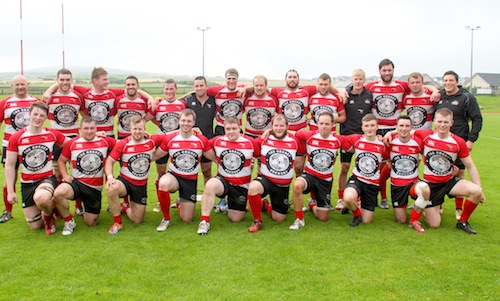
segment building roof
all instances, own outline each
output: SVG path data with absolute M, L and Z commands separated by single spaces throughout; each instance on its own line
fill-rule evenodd
M 484 80 L 492 87 L 499 87 L 500 85 L 500 74 L 494 73 L 476 73 L 475 75 L 479 76 L 480 77 Z

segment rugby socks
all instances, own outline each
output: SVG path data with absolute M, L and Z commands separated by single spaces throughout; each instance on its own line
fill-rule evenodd
M 76 198 L 75 201 L 75 207 L 81 209 L 83 209 L 82 204 L 82 199 L 80 198 Z
M 387 187 L 386 183 L 390 176 L 390 170 L 388 165 L 386 163 L 382 168 L 380 172 L 380 185 L 379 183 L 381 197 L 384 199 L 387 199 Z
M 361 212 L 360 208 L 356 208 L 356 210 L 352 211 L 353 215 L 353 216 L 358 217 L 362 215 Z
M 462 197 L 456 197 L 455 200 L 456 209 L 458 209 L 462 210 L 464 206 L 464 198 Z
M 254 220 L 258 220 L 261 221 L 262 219 L 262 203 L 261 196 L 257 194 L 258 195 L 250 196 L 252 195 L 248 195 L 248 199 Z
M 419 221 L 420 217 L 421 219 L 422 213 L 419 213 L 414 210 L 416 209 L 412 209 L 410 216 L 410 224 L 415 223 L 413 222 Z
M 163 215 L 166 220 L 170 220 L 170 201 L 171 203 L 170 196 L 170 192 L 161 190 L 158 190 L 158 198 L 162 211 Z
M 113 220 L 115 224 L 116 223 L 122 224 L 122 219 L 121 215 L 116 215 L 118 216 L 113 216 Z
M 464 208 L 460 219 L 459 222 L 467 222 L 470 216 L 476 208 L 478 204 L 472 202 L 468 200 L 466 200 L 464 204 Z
M 69 222 L 69 221 L 73 220 L 73 217 L 70 213 L 68 216 L 63 218 L 63 219 L 65 222 Z
M 301 210 L 296 210 L 295 213 L 296 218 L 302 220 L 304 220 L 304 212 L 300 209 Z
M 343 199 L 344 190 L 338 190 L 338 199 Z
M 201 221 L 206 221 L 208 224 L 210 221 L 210 216 L 208 216 L 202 215 L 201 217 Z
M 126 214 L 127 214 L 127 212 L 130 208 L 129 204 L 124 201 L 125 202 L 121 202 L 120 205 L 123 213 Z
M 129 204 L 130 204 L 129 195 L 126 195 L 123 197 L 124 203 Z
M 314 207 L 317 207 L 317 203 L 310 203 L 309 205 L 309 209 L 310 211 L 314 211 Z
M 271 218 L 272 218 L 272 205 L 269 203 L 268 202 L 265 206 L 265 208 Z
M 11 205 L 8 201 L 8 198 L 7 187 L 3 187 L 3 199 L 5 207 L 5 210 L 10 211 L 8 212 L 12 213 L 12 203 Z

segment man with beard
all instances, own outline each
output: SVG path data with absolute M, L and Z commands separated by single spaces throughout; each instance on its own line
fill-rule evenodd
M 403 102 L 404 108 L 411 120 L 413 129 L 432 129 L 432 119 L 434 111 L 434 103 L 431 99 L 431 92 L 424 87 L 423 75 L 417 72 L 413 72 L 408 77 L 408 83 L 411 93 L 404 96 Z
M 54 190 L 56 186 L 56 179 L 54 175 L 52 163 L 53 147 L 56 144 L 62 147 L 69 139 L 60 132 L 43 126 L 48 117 L 48 107 L 42 102 L 35 102 L 30 105 L 29 112 L 29 125 L 10 136 L 7 148 L 7 153 L 5 167 L 5 178 L 7 189 L 8 201 L 12 204 L 17 203 L 18 199 L 14 189 L 16 182 L 16 166 L 18 159 L 21 167 L 21 182 L 22 204 L 27 223 L 31 229 L 39 229 L 45 225 L 45 234 L 50 235 L 56 232 L 55 219 L 53 215 L 53 204 L 52 199 Z
M 11 135 L 24 128 L 29 125 L 29 109 L 31 104 L 39 100 L 39 99 L 28 94 L 29 83 L 23 75 L 17 75 L 13 77 L 11 84 L 14 93 L 1 101 L 0 102 L 0 124 L 3 120 L 5 122 L 4 135 L 2 143 L 2 163 L 5 167 L 6 154 L 7 146 Z M 3 187 L 3 199 L 5 208 L 0 219 L 0 224 L 9 221 L 12 217 L 12 204 L 8 200 L 6 181 L 5 180 Z M 17 182 L 17 171 L 20 163 L 16 163 L 15 167 L 14 182 Z
M 246 210 L 248 185 L 251 179 L 253 163 L 253 158 L 259 155 L 260 150 L 253 139 L 243 136 L 240 132 L 239 120 L 235 117 L 228 117 L 224 123 L 225 135 L 216 137 L 210 140 L 210 147 L 214 150 L 218 166 L 218 175 L 207 182 L 205 186 L 201 201 L 201 220 L 199 224 L 197 233 L 201 235 L 206 235 L 210 229 L 210 214 L 215 202 L 215 196 L 222 198 L 227 196 L 228 204 L 228 210 L 227 215 L 232 222 L 240 222 L 244 217 Z
M 331 78 L 329 74 L 323 73 L 318 78 L 318 82 L 317 93 L 311 96 L 309 100 L 309 106 L 311 114 L 309 125 L 311 131 L 316 131 L 318 128 L 318 124 L 319 116 L 324 112 L 330 112 L 334 117 L 333 126 L 331 130 L 334 134 L 336 131 L 336 125 L 345 122 L 346 118 L 346 114 L 343 103 L 339 95 L 331 94 Z
M 424 177 L 424 181 L 427 182 L 430 188 L 430 200 L 424 210 L 425 214 L 426 222 L 430 227 L 435 228 L 440 227 L 441 217 L 439 211 L 439 207 L 444 201 L 445 194 L 451 197 L 456 196 L 466 196 L 467 199 L 464 204 L 464 209 L 461 216 L 456 225 L 456 228 L 464 231 L 469 234 L 476 234 L 468 222 L 469 218 L 479 203 L 482 203 L 487 199 L 482 191 L 479 173 L 469 153 L 468 146 L 464 139 L 452 133 L 450 130 L 454 123 L 453 112 L 446 108 L 442 108 L 435 111 L 434 119 L 435 131 L 422 129 L 414 131 L 414 135 L 422 140 L 424 145 L 423 156 L 425 160 Z M 453 175 L 453 166 L 458 157 L 468 170 L 471 180 L 469 181 Z M 412 212 L 412 218 L 409 223 L 418 221 L 422 214 L 417 212 Z M 393 132 L 389 132 L 386 136 L 386 141 L 391 141 L 390 137 Z
M 207 89 L 207 95 L 215 98 L 217 110 L 216 118 L 217 124 L 215 128 L 215 136 L 222 135 L 224 134 L 224 120 L 228 117 L 232 116 L 237 117 L 241 126 L 241 121 L 243 109 L 244 98 L 238 94 L 240 94 L 238 83 L 239 72 L 232 67 L 225 72 L 226 86 L 213 86 Z
M 153 119 L 152 111 L 148 108 L 148 104 L 146 100 L 139 97 L 138 91 L 140 87 L 138 77 L 131 75 L 125 79 L 125 93 L 122 97 L 117 99 L 115 105 L 118 117 L 118 139 L 120 140 L 125 138 L 131 134 L 130 125 L 131 127 L 131 120 L 133 116 L 141 116 L 146 122 Z
M 482 128 L 482 115 L 477 101 L 473 95 L 459 85 L 459 77 L 457 73 L 453 71 L 447 71 L 443 76 L 444 89 L 441 92 L 441 98 L 435 106 L 436 110 L 442 108 L 448 108 L 453 112 L 454 122 L 451 128 L 451 132 L 465 140 L 469 151 L 472 151 L 474 143 L 477 139 Z M 463 196 L 455 197 L 456 213 L 456 218 L 459 219 L 462 213 L 464 200 Z M 463 179 L 465 167 L 460 158 L 454 163 L 459 169 L 457 176 Z M 471 121 L 472 128 L 469 127 L 469 121 Z
M 159 179 L 159 190 L 158 194 L 163 216 L 163 218 L 156 230 L 162 232 L 166 230 L 171 226 L 170 213 L 170 193 L 179 191 L 180 204 L 178 207 L 179 214 L 183 222 L 192 222 L 196 206 L 197 196 L 197 181 L 199 169 L 199 165 L 202 155 L 212 160 L 215 159 L 214 152 L 211 148 L 206 137 L 197 134 L 193 131 L 193 127 L 196 121 L 196 115 L 192 109 L 186 109 L 182 111 L 179 120 L 179 130 L 171 134 L 165 136 L 159 148 L 157 148 L 154 154 L 153 160 L 163 157 L 168 153 L 170 157 L 169 171 Z
M 145 121 L 139 116 L 134 116 L 131 120 L 131 135 L 116 144 L 106 161 L 104 168 L 107 178 L 106 188 L 110 210 L 113 217 L 114 223 L 110 228 L 108 233 L 114 235 L 123 228 L 122 221 L 121 212 L 127 215 L 130 220 L 134 223 L 141 223 L 144 219 L 147 202 L 147 185 L 151 161 L 156 147 L 161 143 L 164 135 L 152 135 L 150 139 L 145 137 Z M 121 166 L 119 177 L 115 179 L 113 175 L 113 165 L 119 161 Z M 124 202 L 119 203 L 119 197 L 123 197 L 126 195 L 130 195 L 130 205 Z
M 186 103 L 186 107 L 192 109 L 195 113 L 197 117 L 196 120 L 195 127 L 199 128 L 204 136 L 211 140 L 214 136 L 214 130 L 213 126 L 214 118 L 216 117 L 217 109 L 214 96 L 207 96 L 207 85 L 206 78 L 202 76 L 199 76 L 194 79 L 194 91 L 183 98 Z M 205 185 L 212 176 L 212 161 L 202 155 L 201 162 L 201 168 Z
M 383 59 L 379 64 L 380 80 L 369 83 L 365 86 L 373 95 L 372 113 L 377 118 L 379 127 L 377 134 L 384 136 L 387 132 L 395 129 L 396 125 L 396 119 L 400 116 L 403 109 L 403 99 L 404 95 L 411 92 L 407 82 L 395 80 L 393 80 L 394 70 L 394 63 L 388 59 Z M 381 194 L 380 209 L 388 209 L 389 205 L 387 200 L 386 183 L 390 173 L 390 170 L 385 164 L 381 165 L 380 188 Z M 433 92 L 431 99 L 437 98 L 438 91 L 435 87 L 426 85 L 425 88 Z
M 96 137 L 96 125 L 94 120 L 89 116 L 84 116 L 81 121 L 80 128 L 81 136 L 74 138 L 67 143 L 63 149 L 57 163 L 62 176 L 62 183 L 58 185 L 54 192 L 54 202 L 65 223 L 62 235 L 71 235 L 76 227 L 76 223 L 70 213 L 68 199 L 80 199 L 83 201 L 84 209 L 83 219 L 88 226 L 96 226 L 98 221 L 101 205 L 104 169 L 104 163 L 109 153 L 113 148 L 116 142 L 112 137 Z M 71 175 L 68 174 L 66 167 L 67 162 L 71 162 Z
M 260 169 L 260 176 L 250 182 L 248 193 L 248 199 L 254 220 L 248 231 L 253 233 L 258 231 L 263 228 L 262 217 L 262 210 L 265 209 L 273 220 L 280 222 L 284 221 L 289 207 L 289 187 L 294 175 L 293 167 L 299 145 L 299 143 L 295 138 L 288 136 L 287 132 L 288 128 L 288 123 L 287 119 L 282 113 L 273 118 L 271 135 L 265 140 L 258 138 L 257 141 L 260 146 L 262 163 Z M 262 201 L 262 197 L 270 195 L 271 204 Z
M 331 205 L 330 195 L 332 188 L 333 177 L 332 177 L 334 166 L 338 151 L 340 149 L 349 150 L 351 146 L 345 137 L 332 133 L 335 117 L 330 111 L 323 111 L 317 118 L 318 131 L 298 131 L 294 135 L 299 141 L 305 143 L 308 157 L 305 167 L 304 173 L 297 177 L 294 183 L 292 198 L 294 205 L 296 218 L 293 224 L 288 228 L 291 230 L 297 230 L 305 226 L 304 213 L 302 210 L 303 203 L 303 199 L 302 195 L 314 191 L 315 199 L 310 199 L 309 204 L 309 208 L 320 221 L 327 221 Z

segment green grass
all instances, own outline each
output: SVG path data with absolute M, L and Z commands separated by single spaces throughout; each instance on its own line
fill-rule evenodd
M 106 233 L 113 220 L 105 211 L 101 213 L 99 226 L 93 228 L 85 227 L 81 217 L 75 217 L 78 225 L 73 235 L 67 237 L 61 236 L 62 221 L 58 221 L 58 232 L 51 236 L 28 229 L 19 204 L 14 206 L 14 219 L 0 226 L 0 272 L 0 300 L 283 300 L 499 300 L 500 272 L 500 243 L 498 234 L 500 219 L 498 173 L 498 164 L 493 158 L 500 147 L 500 114 L 485 114 L 484 128 L 472 154 L 480 173 L 487 201 L 474 212 L 469 222 L 480 234 L 473 236 L 455 229 L 454 200 L 445 201 L 442 225 L 439 229 L 427 229 L 426 234 L 419 234 L 405 226 L 394 223 L 392 210 L 376 210 L 373 224 L 352 228 L 347 225 L 352 216 L 331 212 L 329 221 L 325 223 L 315 220 L 310 212 L 306 213 L 306 227 L 295 233 L 287 229 L 294 219 L 292 210 L 284 223 L 278 224 L 264 214 L 264 230 L 254 234 L 246 232 L 253 219 L 249 211 L 242 223 L 231 223 L 224 214 L 212 214 L 212 229 L 206 237 L 198 236 L 196 232 L 200 212 L 198 207 L 195 221 L 187 224 L 181 222 L 177 214 L 172 210 L 173 227 L 161 234 L 155 231 L 162 214 L 151 212 L 156 200 L 153 182 L 156 175 L 154 166 L 150 176 L 149 197 L 145 222 L 135 226 L 124 217 L 124 229 L 114 237 Z M 150 125 L 148 131 L 155 132 Z M 103 209 L 107 202 L 104 197 Z

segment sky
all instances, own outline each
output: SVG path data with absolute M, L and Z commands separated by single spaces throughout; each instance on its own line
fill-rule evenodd
M 387 57 L 394 62 L 396 76 L 416 71 L 440 77 L 446 70 L 455 70 L 460 76 L 468 77 L 470 72 L 471 31 L 465 26 L 482 26 L 474 32 L 474 72 L 500 73 L 500 17 L 500 1 L 485 0 L 467 1 L 408 1 L 362 0 L 346 1 L 318 0 L 300 1 L 292 0 L 286 1 L 254 0 L 250 1 L 196 0 L 183 1 L 133 0 L 23 0 L 22 37 L 24 48 L 24 71 L 51 66 L 62 67 L 62 52 L 64 47 L 67 68 L 100 66 L 108 68 L 178 75 L 198 76 L 202 74 L 203 33 L 197 27 L 211 27 L 205 33 L 205 76 L 223 76 L 226 69 L 237 68 L 241 77 L 250 78 L 260 73 L 271 79 L 283 79 L 288 69 L 296 69 L 302 78 L 311 79 L 325 72 L 333 76 L 350 76 L 353 69 L 362 68 L 369 75 L 378 75 L 378 62 Z M 20 72 L 20 43 L 21 37 L 20 0 L 2 0 L 0 6 L 0 29 L 1 35 L 0 72 Z M 64 36 L 62 32 L 61 3 L 64 3 Z

